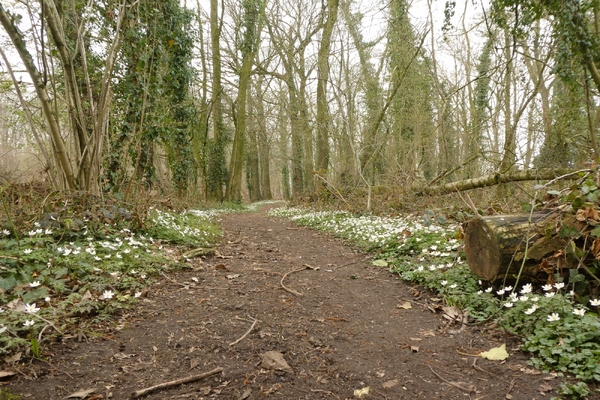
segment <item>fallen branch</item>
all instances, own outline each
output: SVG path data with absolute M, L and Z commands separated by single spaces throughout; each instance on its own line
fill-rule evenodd
M 230 343 L 229 346 L 233 346 L 241 341 L 249 335 L 250 333 L 254 328 L 258 321 L 258 320 L 250 316 L 249 316 L 253 321 L 253 323 L 246 333 L 241 337 L 235 341 Z
M 213 370 L 206 372 L 202 374 L 167 382 L 143 389 L 136 391 L 132 394 L 131 398 L 136 399 L 147 395 L 157 390 L 168 388 L 188 383 L 194 382 L 209 376 L 222 372 L 224 368 L 220 367 Z
M 166 279 L 175 284 L 184 287 L 189 287 L 189 285 L 186 285 L 178 282 L 170 278 L 165 274 L 161 270 L 161 275 L 163 275 Z
M 434 371 L 431 365 L 427 365 L 434 375 L 435 375 L 441 380 L 449 385 L 470 393 L 474 391 L 473 386 L 474 385 L 470 385 L 470 387 L 465 387 L 455 382 L 452 382 L 445 379 L 440 375 Z
M 313 267 L 307 264 L 305 264 L 300 268 L 287 272 L 282 278 L 280 282 L 280 286 L 285 290 L 295 295 L 299 296 L 303 296 L 303 294 L 301 293 L 288 288 L 283 284 L 284 279 L 289 275 L 295 272 L 303 271 L 303 270 L 307 269 L 318 270 L 318 267 Z

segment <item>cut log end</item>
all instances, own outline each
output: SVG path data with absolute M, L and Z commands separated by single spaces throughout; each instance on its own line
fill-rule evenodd
M 566 242 L 555 235 L 548 236 L 547 232 L 553 232 L 547 227 L 552 227 L 556 221 L 556 217 L 560 218 L 559 214 L 537 213 L 531 216 L 531 224 L 529 220 L 530 215 L 498 215 L 472 219 L 463 224 L 466 259 L 471 270 L 483 279 L 490 281 L 519 274 L 533 277 L 540 272 L 536 267 L 542 259 L 565 247 Z
M 464 224 L 465 246 L 465 251 L 468 264 L 471 270 L 476 274 L 486 280 L 493 280 L 500 268 L 500 250 L 496 236 L 490 227 L 481 219 L 473 219 Z

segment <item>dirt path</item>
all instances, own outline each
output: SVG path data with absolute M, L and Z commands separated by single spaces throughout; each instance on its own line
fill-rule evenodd
M 22 369 L 23 374 L 10 381 L 6 388 L 11 392 L 35 399 L 60 399 L 79 390 L 96 389 L 93 399 L 127 399 L 135 390 L 222 367 L 224 372 L 199 381 L 150 394 L 144 399 L 354 399 L 354 390 L 371 387 L 366 399 L 547 399 L 559 381 L 544 374 L 525 374 L 526 360 L 508 338 L 493 338 L 471 327 L 457 333 L 460 325 L 447 326 L 441 312 L 433 313 L 439 303 L 428 294 L 403 282 L 383 268 L 369 265 L 367 256 L 326 235 L 257 213 L 223 215 L 224 243 L 217 248 L 222 258 L 216 257 L 206 260 L 207 266 L 196 271 L 176 273 L 152 287 L 139 308 L 122 317 L 120 331 L 77 342 L 76 337 L 53 349 L 52 368 L 38 361 Z M 268 351 L 281 352 L 293 372 L 272 371 L 261 366 L 262 355 Z M 506 343 L 511 356 L 506 362 L 490 361 L 468 355 Z M 296 295 L 282 289 L 280 282 L 284 273 L 301 268 L 306 264 L 320 269 L 307 269 L 289 274 L 284 281 L 284 286 L 303 295 Z M 237 344 L 229 344 L 243 337 L 253 323 L 253 319 L 258 320 L 253 330 Z M 401 309 L 396 306 L 409 301 L 412 309 Z

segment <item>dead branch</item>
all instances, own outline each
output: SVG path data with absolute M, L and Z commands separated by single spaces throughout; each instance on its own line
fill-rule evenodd
M 143 389 L 133 392 L 131 398 L 136 399 L 147 395 L 157 390 L 168 388 L 176 386 L 183 384 L 194 382 L 209 376 L 219 373 L 223 371 L 223 367 L 219 367 L 215 369 L 202 374 L 167 382 Z
M 245 334 L 241 337 L 235 341 L 230 343 L 229 346 L 233 346 L 241 341 L 249 335 L 254 328 L 258 321 L 258 320 L 250 316 L 248 316 L 253 322 L 251 326 Z
M 288 272 L 283 276 L 280 282 L 280 286 L 285 290 L 295 295 L 299 296 L 303 296 L 303 294 L 301 293 L 288 288 L 283 284 L 284 279 L 289 275 L 295 272 L 304 271 L 302 270 L 309 269 L 316 270 L 320 269 L 317 267 L 313 267 L 305 263 L 302 267 Z

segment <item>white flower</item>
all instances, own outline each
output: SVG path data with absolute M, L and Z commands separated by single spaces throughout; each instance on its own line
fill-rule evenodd
M 505 291 L 507 292 L 512 290 L 513 288 L 512 286 L 508 286 L 504 288 L 504 292 Z
M 4 308 L 0 308 L 0 313 L 2 313 L 6 310 Z
M 423 270 L 424 272 L 424 267 L 423 266 L 419 266 L 418 269 L 418 271 L 422 272 Z
M 111 254 L 108 254 L 103 257 L 106 259 L 107 259 L 111 257 Z
M 435 271 L 436 270 L 436 266 L 431 265 L 430 267 L 429 265 L 429 270 L 431 271 Z
M 41 285 L 42 284 L 38 281 L 33 281 L 35 282 L 32 282 L 28 285 L 31 287 L 37 287 Z
M 437 246 L 436 245 L 432 245 L 431 244 L 430 249 L 435 251 L 436 249 L 437 251 Z
M 531 298 L 532 303 L 533 302 L 537 302 L 539 299 L 539 297 L 535 296 Z
M 5 229 L 2 231 L 2 234 L 5 236 L 10 235 L 11 232 L 9 230 Z
M 95 255 L 94 260 L 99 261 L 101 260 L 101 258 L 97 256 L 96 257 Z
M 520 296 L 519 299 L 520 301 L 524 301 L 523 302 L 528 300 L 529 298 L 526 296 Z
M 457 287 L 457 284 L 453 284 L 449 286 L 449 287 L 453 289 Z
M 490 287 L 484 291 L 487 293 L 491 293 L 493 289 L 494 288 Z
M 479 295 L 483 294 L 483 292 L 484 291 L 480 290 L 476 293 Z
M 119 273 L 117 272 L 111 272 L 110 275 L 115 277 L 119 275 Z
M 7 327 L 3 326 L 4 327 L 0 328 L 0 334 L 3 333 L 7 330 Z
M 26 249 L 22 252 L 25 254 L 29 254 L 32 253 L 33 250 L 31 249 Z
M 140 279 L 146 279 L 146 275 L 144 274 L 143 273 L 140 277 L 142 278 Z
M 446 280 L 444 280 L 439 283 L 443 286 L 444 286 L 449 282 Z
M 36 307 L 36 303 L 32 303 L 34 304 L 26 304 L 25 307 L 25 311 L 29 313 L 36 313 L 41 309 Z
M 529 283 L 525 285 L 524 285 L 521 290 L 520 293 L 523 294 L 527 294 L 532 292 L 532 285 L 533 284 Z
M 575 293 L 572 289 L 569 293 L 570 296 L 573 297 L 575 296 Z
M 555 296 L 556 292 L 549 292 L 545 294 L 545 297 L 550 298 Z
M 508 303 L 504 303 L 504 307 L 509 308 L 513 307 L 514 304 L 511 302 L 506 302 Z
M 43 232 L 47 235 L 50 235 L 54 232 L 50 229 L 47 229 Z
M 530 315 L 537 310 L 538 307 L 535 305 L 533 305 L 533 306 L 525 311 L 524 312 L 525 314 Z
M 103 298 L 105 299 L 109 299 L 113 298 L 114 294 L 114 292 L 109 290 L 105 290 L 103 293 Z
M 517 301 L 518 296 L 517 293 L 511 293 L 509 297 L 510 297 L 511 301 L 513 301 L 513 302 Z
M 35 321 L 33 320 L 26 320 L 23 325 L 23 326 L 28 327 L 32 327 L 35 323 Z
M 590 300 L 591 305 L 594 306 L 600 306 L 600 300 L 596 299 L 592 299 L 594 300 Z
M 131 269 L 130 274 L 134 275 L 138 273 L 137 272 L 136 270 L 132 270 Z
M 558 313 L 553 313 L 550 315 L 548 315 L 547 320 L 549 322 L 559 321 L 560 319 L 560 317 Z
M 498 289 L 497 293 L 499 296 L 503 295 L 505 292 L 505 290 L 503 289 L 499 290 Z
M 548 291 L 553 289 L 553 285 L 547 284 L 543 286 L 542 285 L 542 289 L 545 291 Z
M 141 297 L 142 293 L 143 292 L 136 292 L 134 296 L 136 298 L 137 298 Z
M 584 316 L 584 315 L 586 311 L 585 309 L 575 309 L 571 312 L 574 314 L 580 316 Z
M 47 302 L 50 302 L 51 301 L 51 297 L 45 297 L 45 299 L 43 299 Z
M 558 282 L 560 283 L 555 283 L 554 286 L 556 289 L 561 289 L 565 287 L 565 284 L 562 282 Z
M 122 255 L 119 253 L 117 253 L 116 257 L 120 259 L 122 258 Z

